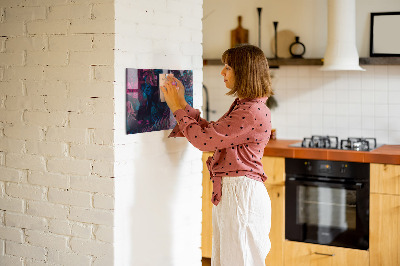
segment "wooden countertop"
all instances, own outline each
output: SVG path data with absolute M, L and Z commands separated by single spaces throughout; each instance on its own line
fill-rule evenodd
M 400 164 L 400 145 L 384 145 L 368 152 L 364 151 L 338 150 L 311 148 L 290 147 L 289 145 L 302 141 L 300 140 L 270 140 L 264 151 L 264 156 L 270 156 L 292 158 L 311 159 L 322 160 L 345 161 L 358 162 L 392 164 Z

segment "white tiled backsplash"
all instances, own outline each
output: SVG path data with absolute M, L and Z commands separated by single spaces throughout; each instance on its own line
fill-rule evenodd
M 320 66 L 282 66 L 278 69 L 270 69 L 273 76 L 273 86 L 279 107 L 271 111 L 273 128 L 277 128 L 277 137 L 281 139 L 299 139 L 313 135 L 334 135 L 340 138 L 355 137 L 376 137 L 378 142 L 382 144 L 400 144 L 400 66 L 376 65 L 365 65 L 366 72 L 352 71 L 324 72 L 319 70 Z M 219 74 L 221 67 L 207 66 L 204 69 L 204 83 L 210 91 L 210 109 L 218 111 L 214 114 L 209 115 L 211 120 L 216 120 L 226 111 L 233 99 L 225 96 L 226 90 Z

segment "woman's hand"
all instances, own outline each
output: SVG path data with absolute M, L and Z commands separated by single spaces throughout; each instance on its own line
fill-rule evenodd
M 173 77 L 167 75 L 167 79 L 164 85 L 161 89 L 164 95 L 167 104 L 173 113 L 177 110 L 180 109 L 184 109 L 186 106 L 186 102 L 184 98 L 185 89 L 182 83 L 177 79 Z

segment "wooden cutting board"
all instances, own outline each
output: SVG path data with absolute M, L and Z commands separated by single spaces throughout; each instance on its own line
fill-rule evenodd
M 241 44 L 248 43 L 249 37 L 249 31 L 241 26 L 242 18 L 241 16 L 238 16 L 238 27 L 236 28 L 237 29 L 231 30 L 231 48 L 235 47 L 239 44 Z

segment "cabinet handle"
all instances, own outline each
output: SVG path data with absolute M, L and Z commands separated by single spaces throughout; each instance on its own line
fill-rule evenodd
M 318 255 L 331 256 L 335 256 L 335 254 L 330 254 L 324 253 L 314 252 L 314 254 Z

